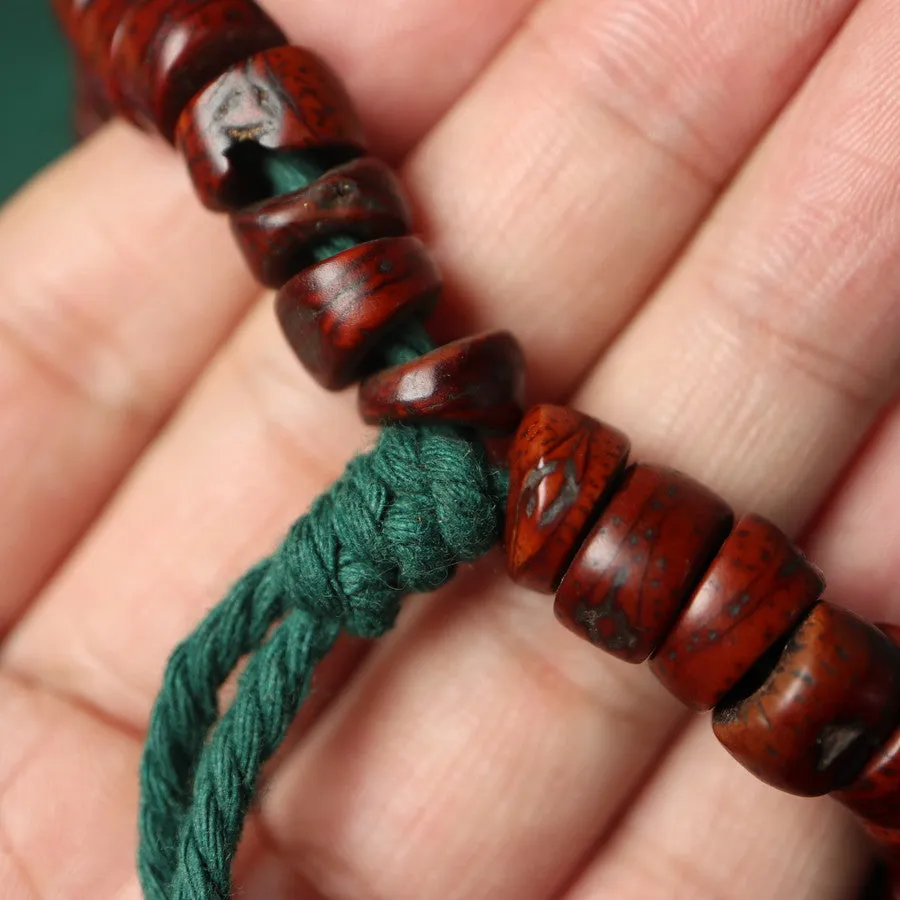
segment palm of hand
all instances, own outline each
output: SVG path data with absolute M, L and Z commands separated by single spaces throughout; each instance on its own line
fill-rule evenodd
M 895 619 L 896 528 L 887 513 L 900 489 L 894 467 L 900 421 L 892 406 L 900 355 L 896 217 L 900 209 L 900 73 L 894 63 L 900 25 L 892 0 L 673 4 L 663 0 L 529 0 L 368 3 L 362 16 L 348 6 L 270 0 L 269 9 L 298 41 L 320 50 L 347 78 L 379 152 L 398 159 L 451 289 L 444 313 L 455 333 L 496 326 L 513 328 L 529 355 L 532 389 L 543 399 L 563 399 L 630 432 L 639 458 L 672 464 L 703 479 L 741 510 L 753 507 L 796 533 L 830 500 L 811 534 L 812 556 L 830 575 L 831 597 L 876 619 Z M 0 864 L 4 897 L 139 897 L 134 869 L 138 763 L 142 736 L 167 654 L 245 566 L 270 549 L 288 524 L 369 438 L 357 421 L 352 395 L 328 396 L 294 362 L 230 241 L 224 222 L 201 211 L 173 154 L 118 124 L 96 137 L 19 197 L 0 216 L 0 456 L 8 526 L 0 536 L 2 654 L 0 674 Z M 869 849 L 835 803 L 788 798 L 755 782 L 717 746 L 704 720 L 688 719 L 645 670 L 610 661 L 557 626 L 545 600 L 511 586 L 495 557 L 434 598 L 411 601 L 396 633 L 374 649 L 346 640 L 319 673 L 317 691 L 275 767 L 248 832 L 236 873 L 247 897 L 542 900 L 549 897 L 852 899 L 864 877 Z

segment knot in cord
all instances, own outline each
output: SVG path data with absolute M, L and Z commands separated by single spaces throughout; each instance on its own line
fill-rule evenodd
M 497 538 L 506 487 L 505 475 L 491 465 L 483 448 L 450 427 L 386 427 L 374 452 L 356 458 L 329 491 L 317 499 L 307 515 L 295 524 L 271 561 L 288 606 L 337 623 L 347 631 L 365 638 L 377 638 L 393 626 L 404 595 L 432 591 L 449 581 L 460 561 L 473 560 L 488 551 Z

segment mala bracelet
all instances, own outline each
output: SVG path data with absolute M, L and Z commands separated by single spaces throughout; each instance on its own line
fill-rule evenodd
M 196 191 L 206 207 L 227 212 L 248 265 L 263 284 L 277 288 L 276 310 L 283 330 L 298 358 L 323 386 L 334 391 L 361 379 L 359 409 L 366 422 L 385 424 L 375 450 L 352 461 L 344 475 L 293 528 L 277 553 L 251 570 L 171 657 L 150 725 L 142 766 L 139 872 L 148 899 L 231 897 L 230 866 L 263 764 L 273 755 L 308 692 L 312 671 L 343 630 L 373 639 L 391 627 L 406 593 L 434 590 L 451 578 L 457 565 L 484 554 L 500 537 L 505 505 L 507 566 L 514 581 L 555 597 L 555 615 L 568 629 L 625 662 L 644 662 L 674 695 L 694 710 L 711 710 L 715 736 L 740 763 L 768 784 L 804 797 L 830 794 L 856 814 L 890 860 L 900 856 L 900 626 L 874 626 L 823 599 L 824 578 L 772 523 L 752 514 L 736 522 L 727 503 L 683 473 L 629 462 L 629 440 L 619 432 L 571 409 L 542 405 L 522 414 L 524 356 L 512 335 L 497 331 L 435 347 L 422 326 L 441 294 L 441 279 L 422 242 L 410 235 L 410 214 L 398 181 L 384 163 L 366 156 L 360 125 L 340 82 L 314 53 L 289 45 L 279 28 L 250 0 L 53 0 L 78 61 L 78 127 L 84 135 L 115 112 L 175 143 L 186 158 Z M 494 466 L 478 436 L 514 433 L 508 473 Z M 248 654 L 235 701 L 220 719 L 217 704 L 219 687 Z

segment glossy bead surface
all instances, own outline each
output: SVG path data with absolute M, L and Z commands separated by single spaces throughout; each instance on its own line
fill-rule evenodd
M 365 422 L 376 424 L 392 421 L 444 422 L 477 428 L 496 433 L 509 433 L 515 430 L 523 415 L 525 368 L 524 353 L 515 338 L 507 332 L 492 332 L 452 342 L 407 363 L 380 371 L 368 377 L 360 387 L 359 408 Z
M 398 326 L 413 317 L 425 317 L 430 313 L 441 291 L 440 276 L 424 245 L 415 237 L 384 238 L 359 245 L 305 270 L 289 281 L 278 294 L 276 308 L 279 320 L 290 345 L 311 374 L 327 389 L 340 389 L 355 380 L 370 353 Z
M 304 189 L 261 202 L 232 215 L 231 222 L 238 243 L 254 274 L 264 284 L 278 288 L 302 269 L 314 263 L 310 248 L 324 239 L 340 234 L 362 241 L 404 235 L 409 231 L 411 216 L 399 181 L 386 164 L 371 158 L 361 158 L 334 169 Z
M 134 117 L 157 129 L 167 140 L 172 140 L 179 115 L 194 95 L 231 66 L 254 54 L 286 43 L 286 37 L 253 0 L 143 0 L 128 8 L 113 39 L 110 52 L 112 77 L 117 81 L 119 95 Z
M 211 209 L 237 209 L 265 199 L 270 187 L 260 180 L 258 167 L 246 157 L 270 151 L 329 149 L 343 161 L 362 154 L 363 139 L 361 126 L 342 85 L 326 65 L 310 51 L 295 47 L 280 47 L 257 54 L 231 68 L 192 99 L 180 117 L 176 131 L 176 141 L 187 160 L 194 184 L 201 201 Z
M 845 788 L 852 783 L 891 730 L 900 709 L 900 652 L 881 631 L 853 614 L 826 602 L 818 603 L 788 641 L 776 665 L 756 690 L 747 682 L 715 709 L 713 720 L 715 735 L 731 754 L 761 780 L 793 794 L 814 796 Z
M 559 588 L 554 607 L 558 619 L 572 631 L 615 656 L 632 663 L 643 662 L 660 643 L 686 600 L 730 531 L 733 519 L 731 508 L 718 496 L 685 475 L 658 467 L 638 465 L 631 468 L 574 559 Z
M 554 592 L 592 522 L 592 517 L 618 484 L 626 468 L 630 442 L 622 433 L 576 411 L 558 406 L 541 405 L 531 408 L 521 423 L 510 452 L 510 483 L 506 528 L 506 547 L 508 571 L 513 581 L 545 594 Z
M 686 705 L 699 710 L 711 708 L 740 680 L 762 654 L 797 623 L 819 598 L 824 588 L 822 576 L 776 526 L 757 516 L 743 517 L 726 541 L 650 663 L 651 669 L 667 689 Z
M 834 792 L 834 797 L 870 824 L 891 829 L 900 829 L 900 727 L 897 727 L 885 743 L 878 749 L 856 781 L 845 790 Z M 891 639 L 896 646 L 900 646 L 900 626 L 879 624 L 878 628 Z

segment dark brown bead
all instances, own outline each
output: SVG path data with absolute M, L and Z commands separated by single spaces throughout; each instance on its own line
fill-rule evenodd
M 71 0 L 67 7 L 61 4 L 56 8 L 65 28 L 72 37 L 76 57 L 94 84 L 98 85 L 107 104 L 111 107 L 118 107 L 116 85 L 112 78 L 110 52 L 115 33 L 130 4 L 129 0 Z
M 875 842 L 881 852 L 889 861 L 894 874 L 894 878 L 900 880 L 900 828 L 883 827 L 864 823 L 864 830 Z
M 269 193 L 270 185 L 259 177 L 258 156 L 270 151 L 329 150 L 340 163 L 362 154 L 363 140 L 361 125 L 339 80 L 317 56 L 299 47 L 279 47 L 256 54 L 234 66 L 194 97 L 181 115 L 176 130 L 176 141 L 188 162 L 194 185 L 202 202 L 211 209 L 236 209 L 263 200 Z
M 743 518 L 729 537 L 651 661 L 651 669 L 667 689 L 688 706 L 700 710 L 712 708 L 750 670 L 761 655 L 796 624 L 820 597 L 824 587 L 822 576 L 772 523 L 751 514 Z
M 256 277 L 265 285 L 279 287 L 304 268 L 315 263 L 310 248 L 334 235 L 345 235 L 360 241 L 404 235 L 410 230 L 410 212 L 398 179 L 386 164 L 373 158 L 361 158 L 334 169 L 302 190 L 263 201 L 232 215 L 232 228 L 243 253 Z
M 900 652 L 882 632 L 852 613 L 822 601 L 815 606 L 788 641 L 775 666 L 755 691 L 759 678 L 748 678 L 715 711 L 713 720 L 716 736 L 733 756 L 760 779 L 791 793 L 812 797 L 845 788 L 852 783 L 891 730 L 900 709 Z
M 873 864 L 871 877 L 856 900 L 900 900 L 900 830 L 882 829 L 874 827 L 864 829 L 875 845 L 877 856 Z
M 877 858 L 870 861 L 865 881 L 858 894 L 853 894 L 854 900 L 891 900 L 896 897 L 891 888 L 891 872 L 886 860 Z
M 119 95 L 134 117 L 157 129 L 167 139 L 172 141 L 179 116 L 192 97 L 227 69 L 255 53 L 285 44 L 286 38 L 274 22 L 251 0 L 142 0 L 128 10 L 114 36 L 110 52 L 112 77 L 117 81 Z
M 856 781 L 845 790 L 833 792 L 834 797 L 872 825 L 888 828 L 900 829 L 900 728 L 897 728 L 871 759 Z M 900 646 L 900 626 L 879 624 L 878 628 L 888 636 L 896 646 Z
M 895 730 L 885 744 L 878 750 L 860 775 L 850 787 L 833 793 L 834 797 L 856 814 L 874 825 L 900 829 L 900 730 Z
M 619 658 L 636 664 L 645 660 L 660 643 L 686 600 L 730 531 L 733 520 L 732 510 L 723 500 L 689 477 L 663 468 L 639 465 L 631 468 L 574 559 L 560 585 L 555 604 L 556 617 L 570 630 Z
M 392 421 L 446 422 L 498 433 L 509 433 L 515 430 L 523 414 L 525 366 L 524 354 L 516 339 L 507 332 L 492 332 L 450 343 L 407 363 L 377 372 L 366 379 L 360 387 L 359 406 L 363 419 L 372 425 Z
M 892 623 L 878 623 L 877 626 L 885 635 L 891 639 L 894 644 L 900 647 L 900 626 Z
M 122 0 L 102 0 L 93 4 L 88 0 L 52 0 L 52 7 L 62 30 L 70 42 L 74 53 L 74 91 L 73 120 L 75 135 L 80 141 L 88 137 L 114 115 L 102 63 L 108 59 L 108 44 L 117 25 L 123 4 Z
M 889 886 L 886 893 L 882 895 L 875 894 L 871 896 L 867 894 L 863 895 L 859 900 L 900 900 L 900 829 L 889 828 L 863 823 L 863 828 L 867 835 L 872 839 L 881 858 L 887 869 L 885 880 Z
M 376 240 L 354 247 L 303 271 L 288 282 L 279 293 L 276 302 L 278 318 L 290 345 L 311 374 L 325 387 L 334 390 L 344 387 L 355 380 L 369 355 L 389 333 L 411 318 L 428 316 L 441 292 L 440 276 L 424 245 L 418 238 L 407 236 Z
M 51 6 L 61 29 L 66 37 L 73 42 L 77 39 L 76 22 L 76 17 L 81 7 L 85 6 L 85 0 L 51 0 Z
M 593 516 L 614 490 L 626 468 L 630 442 L 623 434 L 587 416 L 563 407 L 541 405 L 532 408 L 521 422 L 510 453 L 510 483 L 506 528 L 506 546 L 508 570 L 513 580 L 534 590 L 546 593 L 554 592 L 592 523 Z

